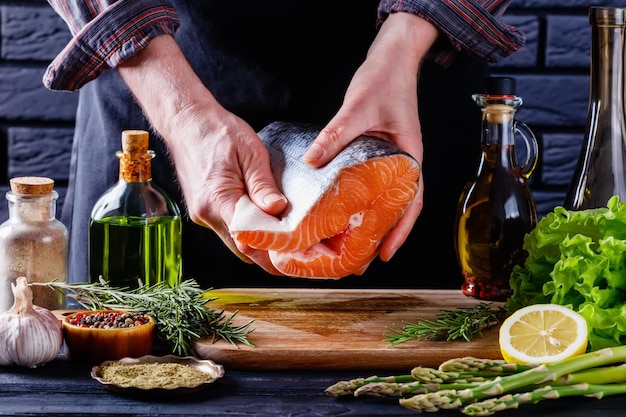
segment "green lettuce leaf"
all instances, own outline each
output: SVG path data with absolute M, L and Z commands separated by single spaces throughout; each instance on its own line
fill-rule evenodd
M 512 311 L 527 305 L 541 303 L 553 303 L 567 306 L 577 311 L 586 319 L 589 329 L 590 350 L 626 344 L 626 205 L 614 195 L 603 208 L 571 211 L 559 206 L 539 221 L 537 227 L 525 236 L 524 248 L 529 254 L 524 264 L 513 269 L 510 282 L 514 293 L 505 306 Z

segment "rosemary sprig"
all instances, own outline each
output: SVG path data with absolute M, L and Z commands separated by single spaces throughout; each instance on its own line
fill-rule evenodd
M 224 311 L 217 311 L 209 307 L 208 303 L 217 299 L 204 297 L 205 290 L 201 289 L 195 280 L 188 279 L 173 287 L 164 282 L 149 286 L 141 285 L 136 289 L 112 287 L 102 279 L 97 283 L 84 282 L 78 283 L 49 282 L 45 284 L 59 291 L 72 291 L 66 295 L 74 299 L 83 307 L 89 309 L 120 309 L 148 314 L 154 318 L 158 338 L 171 348 L 172 352 L 183 357 L 189 355 L 195 341 L 203 336 L 210 336 L 213 342 L 220 338 L 234 345 L 241 343 L 254 348 L 254 343 L 249 340 L 248 335 L 254 330 L 250 327 L 253 320 L 238 326 L 231 323 L 237 312 L 233 313 L 230 317 L 226 317 Z
M 506 308 L 501 306 L 496 309 L 491 308 L 491 303 L 480 303 L 475 306 L 441 311 L 434 320 L 426 319 L 419 319 L 416 323 L 406 322 L 402 325 L 386 326 L 391 333 L 385 335 L 385 340 L 391 347 L 413 339 L 430 340 L 449 340 L 463 339 L 470 342 L 476 333 L 482 335 L 482 331 L 499 325 L 510 313 Z

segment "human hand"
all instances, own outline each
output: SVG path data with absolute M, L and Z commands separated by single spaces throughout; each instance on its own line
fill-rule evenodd
M 246 262 L 254 262 L 270 273 L 280 275 L 270 261 L 267 251 L 257 250 L 234 242 L 228 228 L 237 202 L 245 193 L 262 210 L 272 215 L 278 215 L 287 207 L 287 201 L 278 188 L 270 168 L 269 156 L 267 150 L 254 130 L 244 121 L 221 106 L 202 83 L 187 62 L 171 36 L 161 36 L 154 39 L 147 48 L 118 67 L 118 71 L 167 145 L 183 193 L 188 214 L 195 223 L 213 229 L 233 253 Z
M 231 251 L 247 262 L 253 261 L 268 272 L 277 275 L 283 275 L 276 270 L 271 262 L 267 251 L 254 249 L 233 240 L 229 230 L 236 203 L 245 193 L 262 210 L 271 215 L 279 215 L 286 207 L 287 199 L 279 192 L 270 169 L 269 156 L 267 150 L 253 129 L 241 119 L 223 109 L 216 112 L 214 108 L 211 113 L 199 109 L 199 115 L 190 117 L 187 126 L 180 126 L 178 132 L 167 140 L 179 144 L 171 149 L 171 154 L 185 199 L 187 210 L 192 221 L 215 231 Z
M 304 156 L 305 161 L 316 167 L 322 166 L 330 161 L 352 140 L 362 134 L 376 136 L 390 141 L 409 153 L 421 164 L 423 152 L 417 97 L 417 82 L 420 62 L 438 35 L 436 27 L 415 15 L 404 13 L 393 13 L 384 23 L 368 52 L 367 58 L 355 74 L 347 90 L 342 106 L 336 115 L 321 132 Z M 418 193 L 406 212 L 381 245 L 379 255 L 384 262 L 390 260 L 397 250 L 406 240 L 423 207 L 423 173 L 420 174 Z

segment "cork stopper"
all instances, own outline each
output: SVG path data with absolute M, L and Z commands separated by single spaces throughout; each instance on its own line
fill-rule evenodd
M 117 156 L 120 160 L 120 167 L 119 178 L 127 182 L 145 182 L 151 180 L 151 160 L 155 155 L 153 151 L 148 150 L 149 140 L 149 132 L 141 130 L 126 130 L 122 132 L 122 151 L 117 153 Z
M 126 130 L 122 132 L 122 149 L 124 153 L 128 153 L 138 155 L 143 155 L 148 151 L 148 147 L 149 135 L 147 131 L 139 130 Z
M 485 109 L 487 121 L 493 123 L 499 124 L 510 123 L 513 121 L 515 111 L 513 107 L 508 105 L 502 104 L 497 104 L 493 105 L 490 105 L 486 111 Z
M 11 193 L 18 195 L 37 195 L 50 194 L 53 190 L 54 184 L 54 180 L 46 177 L 18 177 L 10 179 Z

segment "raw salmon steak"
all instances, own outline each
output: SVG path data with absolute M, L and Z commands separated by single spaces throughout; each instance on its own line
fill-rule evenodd
M 312 125 L 275 122 L 260 130 L 259 135 L 268 149 L 273 173 L 290 205 L 279 217 L 271 216 L 259 209 L 246 195 L 237 202 L 230 228 L 231 235 L 236 241 L 254 248 L 268 251 L 271 262 L 283 275 L 306 278 L 335 279 L 362 272 L 377 255 L 381 242 L 401 217 L 417 193 L 420 170 L 416 160 L 390 142 L 369 136 L 360 136 L 352 142 L 324 167 L 314 168 L 303 162 L 303 155 L 318 134 L 320 129 Z

